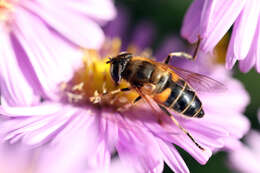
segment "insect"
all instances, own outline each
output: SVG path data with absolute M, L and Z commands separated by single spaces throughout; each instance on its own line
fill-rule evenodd
M 145 57 L 133 56 L 131 53 L 123 52 L 115 57 L 109 59 L 108 63 L 110 64 L 110 75 L 117 86 L 121 80 L 126 80 L 132 86 L 128 88 L 122 88 L 111 92 L 114 93 L 128 91 L 132 89 L 136 90 L 139 95 L 134 101 L 134 104 L 143 98 L 149 105 L 153 107 L 148 98 L 149 97 L 158 104 L 159 108 L 170 117 L 173 121 L 202 151 L 204 148 L 198 144 L 188 131 L 181 126 L 180 124 L 168 110 L 172 110 L 184 116 L 189 117 L 202 118 L 204 115 L 204 111 L 200 100 L 195 91 L 206 90 L 214 87 L 219 88 L 223 87 L 223 85 L 215 80 L 200 74 L 194 73 L 169 65 L 169 61 L 175 56 L 182 56 L 188 59 L 192 59 L 192 56 L 183 52 L 176 52 L 170 53 L 164 62 L 158 62 Z

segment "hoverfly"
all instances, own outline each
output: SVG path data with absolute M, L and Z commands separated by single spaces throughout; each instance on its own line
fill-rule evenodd
M 204 148 L 198 144 L 187 130 L 183 128 L 170 112 L 167 110 L 171 110 L 187 117 L 202 118 L 204 115 L 204 111 L 200 100 L 196 93 L 196 91 L 203 89 L 209 89 L 213 87 L 218 88 L 223 88 L 223 85 L 215 80 L 203 75 L 195 73 L 169 65 L 169 60 L 175 56 L 182 56 L 192 60 L 192 56 L 183 52 L 178 52 L 170 53 L 163 63 L 162 62 L 158 62 L 148 58 L 137 56 L 133 56 L 131 53 L 123 52 L 112 58 L 111 58 L 106 62 L 110 64 L 110 74 L 113 80 L 117 85 L 122 80 L 128 81 L 131 87 L 118 89 L 119 90 L 112 91 L 113 94 L 118 92 L 127 91 L 134 89 L 139 95 L 134 102 L 135 103 L 142 99 L 143 99 L 154 109 L 148 98 L 149 97 L 158 104 L 161 110 L 169 116 L 173 121 L 193 142 L 196 146 L 202 150 L 204 150 Z

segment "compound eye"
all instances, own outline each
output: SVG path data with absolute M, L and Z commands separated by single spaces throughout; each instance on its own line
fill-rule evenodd
M 121 67 L 119 63 L 114 63 L 116 64 L 112 64 L 110 68 L 110 70 L 111 76 L 115 83 L 118 84 L 118 83 L 121 79 Z

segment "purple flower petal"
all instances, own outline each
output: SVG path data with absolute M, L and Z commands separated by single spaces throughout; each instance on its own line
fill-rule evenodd
M 245 142 L 246 140 L 247 145 L 240 143 L 240 145 L 237 149 L 230 152 L 229 155 L 229 162 L 230 167 L 234 169 L 237 172 L 243 172 L 247 173 L 259 172 L 260 170 L 259 159 L 260 161 L 260 152 L 259 145 L 260 137 L 260 133 L 256 131 L 251 131 L 246 138 Z
M 167 36 L 167 38 L 158 49 L 158 50 L 155 51 L 155 56 L 157 60 L 162 62 L 168 55 L 171 52 L 187 51 L 187 47 L 181 39 L 181 38 L 175 35 L 170 35 L 172 36 Z M 178 60 L 177 58 L 173 60 L 172 61 L 170 64 L 172 64 L 173 63 L 175 65 Z M 174 63 L 172 62 L 174 61 Z
M 104 109 L 101 114 L 100 120 L 98 121 L 100 121 L 99 126 L 100 124 L 100 131 L 104 134 L 103 138 L 105 139 L 108 146 L 110 152 L 114 152 L 112 151 L 116 148 L 113 146 L 115 146 L 118 140 L 118 131 L 119 125 L 115 122 L 116 120 L 109 119 L 111 120 L 109 120 L 104 117 L 111 117 L 115 116 L 112 112 L 111 114 L 111 110 L 105 109 Z M 120 116 L 119 114 L 118 116 Z
M 121 38 L 121 40 L 126 39 L 127 33 L 127 28 L 129 24 L 128 22 L 130 19 L 130 17 L 128 13 L 128 9 L 127 8 L 119 7 L 118 10 L 117 9 L 119 15 L 117 15 L 115 19 L 111 21 L 104 27 L 104 31 L 106 35 L 106 37 L 111 38 Z
M 54 114 L 58 112 L 58 111 L 62 109 L 63 105 L 58 103 L 50 102 L 45 102 L 39 105 L 27 107 L 11 107 L 2 105 L 0 108 L 0 114 L 5 116 L 14 117 L 21 117 L 38 116 L 42 116 L 50 114 Z
M 255 16 L 258 16 L 260 11 L 258 5 L 258 1 L 256 0 L 248 0 L 238 18 L 235 23 L 232 34 L 228 49 L 227 56 L 227 66 L 230 70 L 232 68 L 236 60 L 241 60 L 245 59 L 248 54 L 249 51 L 254 37 L 257 25 L 258 18 Z
M 50 114 L 40 115 L 39 114 L 33 115 L 33 108 L 30 113 L 28 108 L 24 108 L 25 112 L 22 113 L 28 113 L 28 115 L 24 115 L 24 117 L 20 117 L 15 119 L 16 120 L 11 120 L 7 119 L 2 122 L 1 130 L 1 134 L 3 134 L 4 138 L 12 143 L 16 142 L 21 139 L 25 144 L 32 145 L 38 145 L 46 142 L 58 132 L 65 126 L 68 121 L 72 119 L 74 114 L 78 113 L 78 109 L 69 106 L 65 107 L 63 106 L 58 110 L 54 105 L 50 105 L 50 110 L 52 110 Z M 39 108 L 38 111 L 40 111 L 43 107 L 39 106 L 34 109 Z M 8 110 L 17 109 L 12 107 Z M 11 129 L 7 127 L 16 127 Z M 46 114 L 49 111 L 45 111 Z M 46 109 L 46 105 L 45 108 Z
M 0 38 L 3 43 L 0 49 L 0 57 L 1 55 L 0 62 L 0 77 L 1 99 L 1 104 L 3 105 L 16 106 L 23 106 L 35 104 L 39 99 L 33 89 L 28 80 L 24 75 L 21 68 L 20 67 L 19 69 L 20 65 L 15 56 L 15 51 L 14 53 L 11 41 L 11 38 L 4 29 L 3 27 L 0 32 Z M 19 83 L 19 85 L 16 84 Z
M 43 3 L 39 4 L 35 2 L 29 1 L 25 1 L 24 4 L 28 8 L 40 16 L 54 29 L 62 34 L 71 41 L 77 44 L 81 47 L 88 48 L 92 48 L 96 49 L 100 47 L 103 43 L 104 39 L 104 35 L 103 32 L 99 26 L 94 22 L 87 17 L 85 17 L 76 13 L 67 13 L 66 10 L 59 8 L 48 3 Z M 72 26 L 78 26 L 76 27 L 70 27 Z
M 244 0 L 229 1 L 223 0 L 217 0 L 213 1 L 205 1 L 202 12 L 200 22 L 200 35 L 202 39 L 201 44 L 201 48 L 207 52 L 213 50 L 216 45 L 228 30 L 234 22 L 236 18 L 237 18 L 245 4 L 246 1 Z
M 55 5 L 53 6 L 59 6 L 62 8 L 66 8 L 66 11 L 75 11 L 76 13 L 80 13 L 89 17 L 101 23 L 102 24 L 107 21 L 113 19 L 116 15 L 116 11 L 112 1 L 110 0 L 98 0 L 100 1 L 92 0 L 75 1 L 71 0 L 65 1 L 61 0 L 55 1 L 49 1 L 51 2 Z
M 158 173 L 162 172 L 163 168 L 163 161 L 161 156 L 161 152 L 159 148 L 158 143 L 155 141 L 153 136 L 139 127 L 140 128 L 135 128 L 135 132 L 127 131 L 123 129 L 119 129 L 119 142 L 116 147 L 119 154 L 120 159 L 125 163 L 131 167 L 134 167 L 137 172 L 158 172 Z
M 247 56 L 244 60 L 240 60 L 239 63 L 239 67 L 242 72 L 246 73 L 256 64 L 257 56 L 256 57 L 257 49 L 257 39 L 259 39 L 255 36 L 253 41 L 251 47 Z M 257 30 L 256 32 L 258 32 Z
M 228 30 L 234 22 L 237 17 L 240 13 L 245 3 L 245 0 L 229 1 L 223 0 L 207 1 L 199 0 L 195 0 L 189 8 L 185 16 L 181 32 L 181 35 L 192 43 L 195 43 L 198 39 L 199 35 L 202 39 L 201 44 L 201 49 L 207 52 L 212 51 L 213 49 L 220 40 Z
M 112 163 L 111 164 L 110 171 L 108 172 L 118 173 L 122 173 L 122 170 L 124 170 L 124 173 L 134 173 L 136 172 L 133 168 L 128 166 L 121 161 L 121 160 L 117 158 L 118 159 L 113 159 Z M 96 173 L 103 173 L 103 171 L 101 170 L 98 172 Z
M 260 140 L 260 133 L 257 131 L 252 130 L 248 133 L 250 134 L 245 137 L 247 142 L 250 146 L 250 147 L 254 148 L 257 153 L 260 154 L 259 142 Z
M 201 14 L 203 6 L 204 0 L 194 0 L 190 6 L 184 17 L 183 24 L 182 23 L 181 33 L 182 37 L 186 38 L 189 42 L 194 43 L 198 40 L 198 37 L 200 33 L 199 26 L 200 26 L 200 22 Z
M 172 145 L 173 144 L 166 143 L 159 139 L 158 138 L 158 142 L 162 151 L 162 152 L 164 155 L 164 159 L 168 166 L 175 172 L 188 173 L 189 171 L 189 170 L 184 161 L 179 153 Z
M 236 110 L 239 112 L 243 112 L 245 109 L 245 104 L 246 106 L 249 102 L 249 98 L 250 99 L 249 95 L 244 89 L 244 88 L 241 83 L 237 80 L 231 80 L 227 81 L 224 78 L 223 82 L 227 88 L 227 90 L 222 92 L 217 93 L 208 93 L 200 94 L 200 96 L 202 100 L 207 98 L 207 102 L 205 102 L 205 104 L 208 109 L 213 110 L 218 113 L 223 113 L 222 110 L 223 109 L 232 111 Z M 216 72 L 220 73 L 219 74 L 223 72 L 222 70 L 217 70 Z M 218 79 L 217 77 L 213 78 L 218 80 Z M 239 90 L 239 96 L 237 93 Z M 229 98 L 230 99 L 225 99 L 225 98 Z M 223 81 L 221 80 L 219 80 L 219 81 Z
M 0 171 L 4 173 L 25 173 L 32 168 L 30 164 L 30 163 L 34 162 L 32 160 L 32 152 L 29 151 L 23 148 L 16 146 L 1 144 L 0 149 Z M 15 167 L 14 165 L 15 163 Z
M 254 48 L 255 49 L 251 51 L 255 52 L 255 56 L 254 54 L 256 61 L 256 69 L 259 74 L 260 72 L 260 49 L 259 51 L 260 43 L 260 15 L 259 13 L 258 20 L 258 24 L 256 32 L 255 39 L 252 44 L 253 44 Z
M 212 153 L 208 148 L 205 148 L 205 151 L 201 151 L 187 136 L 187 135 L 184 134 L 181 134 L 173 136 L 173 141 L 171 141 L 182 148 L 184 148 L 186 152 L 187 152 L 201 164 L 206 164 L 206 163 L 210 157 L 211 157 Z M 199 136 L 196 136 L 191 130 L 191 132 L 195 139 L 200 143 Z M 205 131 L 204 132 L 205 134 Z
M 58 89 L 57 86 L 62 82 L 66 81 L 71 78 L 75 69 L 81 62 L 82 52 L 78 51 L 62 40 L 56 37 L 36 18 L 23 9 L 19 10 L 17 8 L 17 17 L 16 15 L 17 23 L 17 29 L 14 30 L 16 36 L 21 44 L 25 50 L 34 69 L 39 81 L 44 89 L 46 94 L 49 94 L 49 91 Z M 51 97 L 55 97 L 55 95 L 48 95 Z M 57 71 L 57 67 L 60 69 Z M 32 74 L 26 74 L 30 76 Z M 34 26 L 33 28 L 30 26 Z M 52 40 L 52 42 L 49 41 Z
M 86 111 L 79 111 L 75 117 L 56 137 L 53 141 L 46 146 L 42 151 L 42 156 L 40 159 L 40 164 L 38 169 L 39 173 L 46 172 L 60 172 L 64 173 L 79 172 L 84 172 L 89 169 L 90 164 L 87 160 L 96 159 L 91 153 L 96 150 L 98 143 L 97 124 L 93 116 L 88 116 L 89 113 Z M 59 116 L 63 116 L 62 114 Z
M 139 50 L 142 50 L 150 46 L 149 44 L 153 42 L 155 31 L 154 27 L 151 23 L 143 21 L 144 22 L 139 23 L 133 33 L 133 38 L 132 36 L 131 44 L 133 44 L 139 48 Z

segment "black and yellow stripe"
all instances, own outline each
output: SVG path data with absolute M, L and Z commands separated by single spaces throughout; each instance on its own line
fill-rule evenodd
M 203 117 L 204 113 L 201 102 L 193 90 L 190 89 L 190 88 L 185 81 L 182 80 L 183 85 L 180 85 L 172 81 L 169 82 L 168 87 L 169 88 L 171 88 L 171 91 L 168 97 L 164 103 L 163 102 L 164 106 L 165 106 L 172 109 L 177 112 L 183 115 L 191 117 L 195 117 L 199 118 Z

